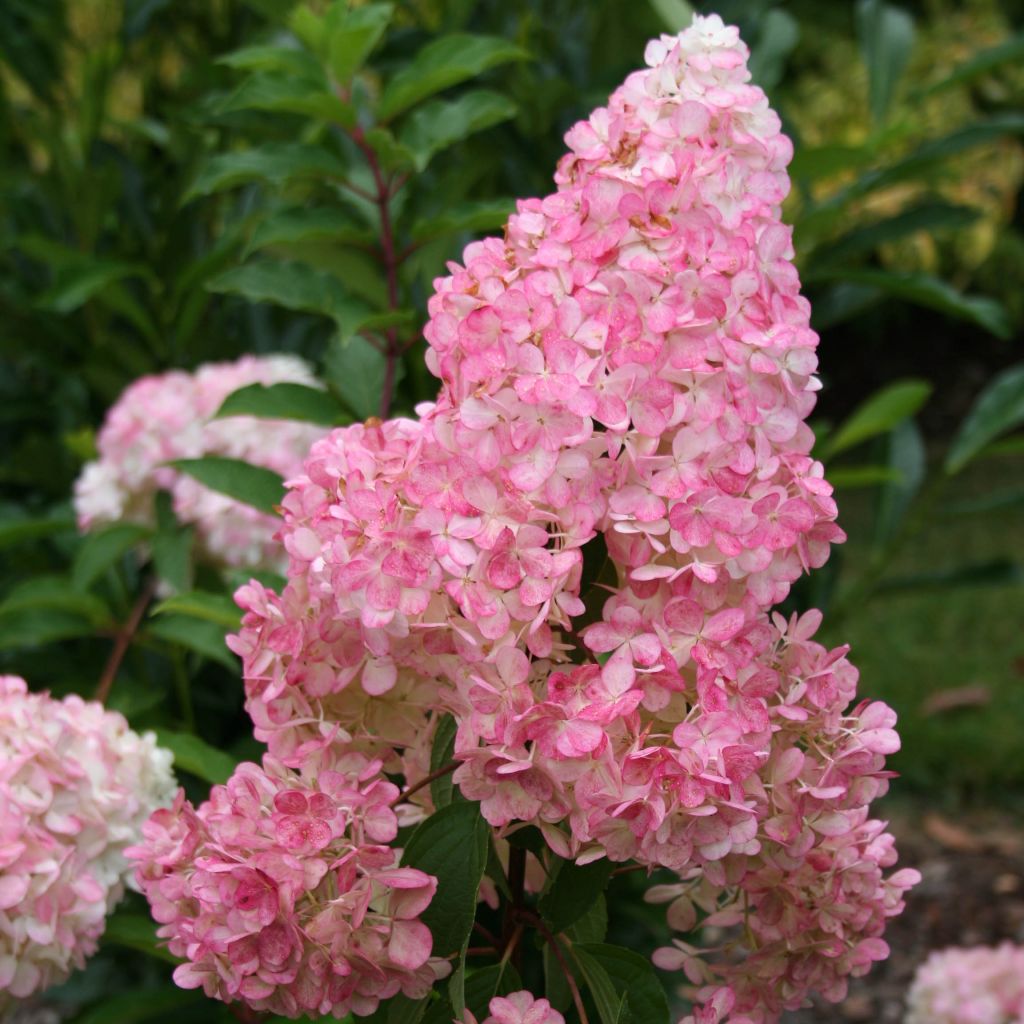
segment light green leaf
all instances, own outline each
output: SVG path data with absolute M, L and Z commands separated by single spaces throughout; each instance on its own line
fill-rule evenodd
M 875 466 L 869 465 L 848 467 L 842 466 L 829 469 L 827 474 L 828 482 L 836 489 L 852 489 L 870 487 L 899 480 L 900 476 L 896 470 L 888 466 Z
M 349 126 L 355 123 L 355 110 L 330 91 L 326 81 L 299 77 L 285 73 L 268 72 L 248 77 L 218 105 L 217 110 L 221 114 L 247 110 L 256 110 L 279 113 L 290 113 Z
M 326 240 L 344 243 L 368 243 L 373 240 L 373 232 L 355 221 L 344 211 L 331 207 L 302 207 L 273 214 L 261 220 L 255 229 L 247 247 L 246 254 L 276 245 L 313 240 Z
M 457 725 L 453 716 L 448 713 L 441 717 L 436 730 L 431 749 L 430 766 L 431 774 L 452 761 Z M 450 773 L 432 781 L 430 785 L 431 796 L 436 809 L 448 806 L 452 801 L 454 786 Z
M 871 438 L 887 432 L 903 420 L 916 414 L 927 400 L 932 390 L 932 385 L 925 380 L 908 379 L 890 384 L 878 390 L 859 405 L 848 418 L 825 442 L 820 456 L 826 460 Z
M 275 514 L 284 493 L 284 482 L 280 475 L 264 467 L 253 465 L 242 460 L 217 456 L 208 456 L 200 458 L 175 460 L 168 464 L 185 473 L 211 489 L 270 514 Z
M 510 99 L 494 91 L 481 89 L 467 92 L 452 101 L 436 100 L 417 108 L 405 121 L 399 134 L 399 141 L 413 153 L 416 169 L 422 172 L 435 154 L 475 133 L 493 126 L 514 116 L 517 108 Z
M 502 227 L 515 209 L 515 201 L 512 197 L 503 199 L 474 201 L 455 204 L 440 215 L 419 221 L 413 226 L 412 233 L 414 240 L 420 242 L 450 234 L 465 231 L 476 232 L 490 230 Z
M 381 397 L 387 374 L 387 362 L 384 354 L 363 336 L 355 336 L 345 343 L 339 338 L 333 338 L 325 359 L 325 376 L 331 385 L 357 417 L 363 420 L 378 414 L 381 406 Z
M 239 662 L 226 646 L 224 626 L 185 615 L 168 614 L 160 617 L 148 625 L 145 632 L 149 636 L 184 648 L 222 665 L 237 675 L 239 668 Z
M 436 39 L 419 51 L 410 63 L 397 72 L 384 89 L 377 112 L 381 120 L 388 121 L 427 97 L 478 75 L 491 68 L 511 61 L 524 60 L 529 54 L 504 38 L 458 33 Z
M 248 385 L 228 395 L 214 417 L 250 416 L 279 420 L 296 420 L 329 426 L 347 422 L 348 418 L 334 398 L 323 389 L 290 382 L 283 382 L 266 386 L 259 383 Z
M 76 553 L 72 563 L 71 574 L 72 587 L 76 590 L 85 591 L 127 552 L 152 535 L 150 528 L 128 523 L 118 523 L 91 534 L 86 537 Z
M 253 302 L 270 302 L 289 309 L 325 315 L 340 323 L 351 317 L 354 306 L 337 279 L 332 275 L 297 262 L 261 259 L 227 270 L 207 283 L 207 287 L 210 291 L 240 295 Z
M 174 756 L 175 766 L 192 774 L 212 784 L 224 784 L 236 768 L 235 761 L 221 750 L 212 746 L 193 734 L 178 732 L 161 728 L 156 731 L 159 745 L 170 750 Z
M 300 49 L 294 47 L 267 45 L 254 45 L 239 49 L 218 58 L 216 62 L 238 70 L 257 72 L 279 72 L 315 82 L 320 74 L 319 65 L 309 54 Z
M 760 19 L 757 41 L 752 47 L 749 68 L 752 80 L 767 91 L 772 90 L 782 79 L 785 69 L 786 61 L 799 41 L 800 35 L 799 24 L 792 14 L 780 8 L 770 8 Z
M 879 126 L 885 121 L 899 83 L 907 66 L 914 44 L 915 33 L 913 20 L 906 11 L 878 0 L 859 0 L 856 11 L 857 32 L 864 61 L 867 67 L 869 86 L 869 105 L 874 123 Z
M 594 957 L 584 948 L 574 946 L 571 952 L 582 974 L 598 1012 L 601 1024 L 620 1024 L 630 1020 L 626 994 L 618 992 L 602 963 Z
M 255 181 L 263 181 L 279 187 L 291 180 L 302 178 L 322 179 L 327 178 L 341 179 L 348 173 L 345 165 L 337 156 L 322 147 L 298 143 L 269 143 L 258 147 L 215 155 L 204 164 L 183 198 L 183 202 L 199 197 L 230 189 Z
M 989 382 L 975 401 L 956 434 L 951 445 L 945 461 L 946 473 L 954 474 L 960 471 L 988 444 L 1000 436 L 1024 423 L 1024 364 L 1018 364 L 999 373 Z
M 221 594 L 195 590 L 175 595 L 160 602 L 150 612 L 151 617 L 169 613 L 175 613 L 213 623 L 229 630 L 237 630 L 240 624 L 241 612 L 232 599 Z
M 650 0 L 651 7 L 662 20 L 665 26 L 670 32 L 677 33 L 690 25 L 694 14 L 693 6 L 685 0 Z
M 364 63 L 385 32 L 393 13 L 393 3 L 371 3 L 351 9 L 337 3 L 330 11 L 326 19 L 328 64 L 334 80 L 343 86 Z
M 434 936 L 433 955 L 442 957 L 462 950 L 475 920 L 478 888 L 486 865 L 489 828 L 481 816 L 478 804 L 462 800 L 438 810 L 418 826 L 406 844 L 402 857 L 403 866 L 414 867 L 436 877 L 438 881 L 437 893 L 420 918 Z

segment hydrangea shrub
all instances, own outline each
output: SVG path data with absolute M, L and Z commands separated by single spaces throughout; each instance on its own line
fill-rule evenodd
M 551 196 L 521 201 L 503 236 L 471 244 L 429 300 L 427 364 L 441 392 L 412 419 L 368 420 L 316 441 L 282 504 L 289 582 L 280 594 L 254 581 L 236 594 L 245 618 L 229 645 L 243 660 L 247 707 L 268 754 L 262 767 L 245 765 L 196 812 L 186 801 L 154 817 L 133 856 L 165 939 L 184 960 L 177 981 L 278 1014 L 368 1012 L 398 993 L 467 1022 L 465 896 L 504 894 L 506 929 L 494 950 L 500 979 L 526 927 L 536 927 L 556 958 L 570 954 L 604 1021 L 602 947 L 572 946 L 565 904 L 584 867 L 601 862 L 668 870 L 675 880 L 649 889 L 679 937 L 652 959 L 690 989 L 695 1005 L 685 1024 L 769 1023 L 816 992 L 833 1001 L 888 951 L 881 934 L 917 873 L 896 870 L 893 840 L 869 809 L 890 783 L 884 758 L 899 748 L 893 712 L 880 702 L 856 701 L 857 673 L 845 655 L 815 642 L 820 612 L 786 618 L 775 610 L 799 575 L 822 565 L 843 534 L 806 419 L 815 402 L 816 341 L 780 211 L 792 149 L 762 91 L 751 84 L 739 33 L 714 15 L 649 44 L 646 69 L 631 75 L 604 106 L 570 130 Z M 525 992 L 493 994 L 488 1024 L 561 1024 L 562 1010 Z M 532 835 L 544 893 L 535 911 L 524 899 L 527 837 Z M 476 821 L 443 858 L 423 851 L 468 812 Z M 457 962 L 440 1003 L 425 994 Z M 397 826 L 417 826 L 399 852 Z M 577 1016 L 585 1018 L 585 1001 L 572 985 Z
M 906 1024 L 1017 1024 L 1024 1019 L 1024 948 L 1006 942 L 997 947 L 950 948 L 932 953 L 917 970 L 908 993 Z
M 29 693 L 23 678 L 0 675 L 0 1012 L 11 998 L 22 999 L 63 980 L 95 952 L 108 914 L 132 880 L 124 848 L 138 840 L 142 824 L 154 809 L 169 802 L 174 792 L 170 753 L 156 746 L 154 734 L 134 734 L 122 715 L 72 694 L 60 701 L 45 694 Z

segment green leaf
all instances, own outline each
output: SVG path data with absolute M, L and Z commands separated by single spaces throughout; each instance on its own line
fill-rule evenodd
M 572 943 L 600 943 L 604 941 L 608 926 L 608 916 L 606 898 L 602 893 L 593 902 L 588 911 L 567 930 L 567 934 Z M 544 945 L 543 962 L 545 978 L 545 995 L 556 1009 L 563 1013 L 570 1004 L 572 999 L 570 990 L 560 965 L 549 944 Z
M 869 104 L 873 120 L 876 126 L 884 123 L 895 95 L 896 89 L 909 61 L 914 44 L 914 21 L 905 11 L 878 0 L 859 0 L 856 11 L 857 33 L 869 80 Z
M 438 723 L 431 750 L 430 763 L 430 773 L 437 771 L 452 760 L 457 726 L 454 717 L 446 713 Z M 449 774 L 430 782 L 431 797 L 435 807 L 439 809 L 452 803 L 454 785 Z
M 537 906 L 552 933 L 559 934 L 585 915 L 607 886 L 613 866 L 606 857 L 583 866 L 567 861 L 562 861 L 556 875 Z
M 650 0 L 650 5 L 655 12 L 662 20 L 665 26 L 670 32 L 677 33 L 690 25 L 694 14 L 693 6 L 685 0 Z
M 65 610 L 35 607 L 0 608 L 0 650 L 42 646 L 49 643 L 94 635 L 95 626 L 87 617 Z
M 162 961 L 176 965 L 182 962 L 160 944 L 156 934 L 156 925 L 150 917 L 117 909 L 107 920 L 102 940 L 104 945 L 111 944 L 139 951 Z
M 344 344 L 340 338 L 333 339 L 325 358 L 325 377 L 357 417 L 364 420 L 379 413 L 381 405 L 381 398 L 387 375 L 387 361 L 383 353 L 367 339 L 357 335 Z
M 417 170 L 422 172 L 435 154 L 475 133 L 493 126 L 514 116 L 518 108 L 510 99 L 494 91 L 481 89 L 467 92 L 452 101 L 435 100 L 416 109 L 404 123 L 399 134 L 399 142 L 412 152 Z
M 256 110 L 279 113 L 290 113 L 351 126 L 355 121 L 355 110 L 330 91 L 325 81 L 297 77 L 291 74 L 269 72 L 248 77 L 218 105 L 217 112 L 222 114 L 248 110 Z
M 771 91 L 781 80 L 785 71 L 786 61 L 798 43 L 800 36 L 800 25 L 791 13 L 779 8 L 770 8 L 761 18 L 756 44 L 752 46 L 749 68 L 752 79 L 766 91 Z
M 176 591 L 184 591 L 190 589 L 193 573 L 192 555 L 195 529 L 191 526 L 182 526 L 177 523 L 170 506 L 170 496 L 161 491 L 157 499 L 159 529 L 151 544 L 152 560 L 158 577 Z M 166 501 L 166 515 L 159 512 Z
M 419 242 L 462 231 L 478 232 L 499 228 L 504 225 L 510 215 L 515 209 L 515 200 L 511 198 L 490 200 L 472 201 L 456 204 L 438 216 L 419 221 L 412 227 L 412 238 Z
M 74 530 L 75 526 L 74 518 L 69 515 L 53 514 L 37 517 L 28 517 L 21 514 L 0 520 L 0 549 L 32 540 Z
M 429 96 L 474 77 L 497 65 L 528 58 L 527 52 L 504 38 L 458 33 L 436 39 L 419 51 L 410 63 L 397 72 L 383 90 L 377 115 L 386 122 Z
M 168 463 L 211 489 L 270 514 L 274 514 L 284 494 L 284 483 L 282 477 L 267 468 L 253 465 L 242 460 L 218 456 L 208 456 L 200 458 L 175 460 Z
M 199 1006 L 203 1000 L 202 990 L 188 990 L 168 986 L 156 989 L 135 989 L 106 998 L 74 1016 L 75 1024 L 111 1024 L 114 1020 L 120 1024 L 138 1024 L 159 1017 L 164 1019 L 170 1011 L 178 1011 L 187 1006 Z
M 127 552 L 152 535 L 150 528 L 128 523 L 118 523 L 87 536 L 76 553 L 72 563 L 71 578 L 73 588 L 80 591 L 87 590 L 103 573 L 117 562 Z
M 188 615 L 166 614 L 149 624 L 145 632 L 149 636 L 185 648 L 222 665 L 237 675 L 239 664 L 237 659 L 225 645 L 225 631 L 223 626 Z
M 955 86 L 966 85 L 1004 65 L 1015 65 L 1024 59 L 1024 32 L 994 46 L 980 51 L 926 89 L 922 95 L 927 97 Z
M 925 380 L 908 379 L 890 384 L 880 389 L 860 404 L 842 425 L 826 440 L 821 457 L 826 460 L 871 438 L 887 432 L 903 420 L 916 414 L 927 400 L 932 391 L 932 385 Z
M 581 944 L 574 947 L 574 951 L 577 956 L 585 955 L 602 967 L 617 993 L 626 997 L 632 1020 L 640 1024 L 669 1024 L 670 1010 L 664 989 L 649 958 L 626 948 L 602 943 L 598 944 Z
M 37 299 L 36 305 L 41 309 L 64 315 L 72 313 L 112 284 L 133 277 L 150 277 L 150 271 L 145 265 L 120 261 L 91 260 L 86 264 L 77 265 L 58 270 L 55 283 Z
M 943 589 L 951 587 L 976 586 L 1016 586 L 1024 582 L 1024 567 L 1006 558 L 998 558 L 991 561 L 923 572 L 907 576 L 890 578 L 879 582 L 877 591 L 886 593 L 922 589 Z
M 961 516 L 986 513 L 1015 506 L 1019 504 L 1024 504 L 1024 487 L 998 491 L 980 497 L 947 503 L 943 507 L 940 514 L 943 518 L 952 518 Z
M 186 771 L 211 784 L 223 784 L 232 774 L 236 766 L 235 761 L 228 755 L 194 735 L 161 728 L 157 730 L 158 743 L 173 753 L 176 767 Z
M 895 427 L 888 439 L 889 450 L 888 459 L 889 466 L 894 472 L 894 478 L 884 486 L 879 496 L 877 512 L 875 517 L 873 543 L 875 552 L 881 552 L 895 535 L 906 515 L 926 476 L 926 453 L 921 433 L 913 419 L 905 419 Z
M 151 616 L 175 613 L 213 623 L 230 630 L 238 630 L 242 613 L 232 599 L 224 595 L 196 590 L 175 595 L 160 602 L 150 612 Z
M 623 1024 L 630 1018 L 627 1006 L 627 995 L 618 991 L 601 961 L 590 954 L 586 948 L 574 946 L 572 950 L 573 955 L 596 1006 L 602 1024 Z M 654 1020 L 649 1022 L 645 1020 L 642 1024 L 655 1024 Z
M 1013 332 L 1006 310 L 1000 302 L 986 296 L 965 295 L 946 282 L 928 273 L 898 272 L 878 269 L 832 268 L 825 266 L 805 272 L 805 281 L 834 280 L 876 289 L 888 296 L 930 308 L 954 318 L 972 322 L 1001 338 L 1009 338 Z
M 242 48 L 217 58 L 216 63 L 240 70 L 255 72 L 280 72 L 314 81 L 321 70 L 315 59 L 302 50 L 294 47 L 267 45 L 255 45 Z
M 335 277 L 299 263 L 260 260 L 232 268 L 209 281 L 206 286 L 210 291 L 240 295 L 253 302 L 270 302 L 289 309 L 329 316 L 340 324 L 352 316 L 353 304 Z
M 900 474 L 893 467 L 868 465 L 861 466 L 829 468 L 827 475 L 829 483 L 836 489 L 851 489 L 871 487 L 900 480 Z
M 215 155 L 204 164 L 183 197 L 182 202 L 230 189 L 255 181 L 263 181 L 279 188 L 290 181 L 303 178 L 321 180 L 325 178 L 343 179 L 347 172 L 345 164 L 331 152 L 319 146 L 299 143 L 269 143 L 258 147 Z
M 474 971 L 467 976 L 465 984 L 465 1005 L 480 1021 L 487 1017 L 489 1001 L 496 996 L 506 995 L 522 989 L 523 985 L 518 973 L 510 961 L 503 964 L 490 965 Z
M 14 612 L 37 611 L 51 611 L 78 616 L 90 623 L 93 628 L 103 628 L 112 622 L 111 613 L 104 601 L 94 594 L 84 593 L 74 587 L 68 577 L 60 575 L 47 575 L 30 578 L 14 587 L 0 605 L 0 615 L 7 615 Z
M 965 467 L 985 446 L 1000 436 L 1024 423 L 1024 362 L 1008 368 L 995 376 L 985 387 L 975 401 L 954 437 L 945 461 L 945 469 L 948 474 L 955 474 Z
M 418 826 L 406 844 L 402 857 L 403 866 L 414 867 L 436 877 L 438 881 L 437 893 L 420 918 L 434 936 L 433 956 L 443 956 L 460 952 L 469 936 L 476 913 L 478 888 L 486 865 L 489 828 L 481 816 L 478 803 L 463 801 L 441 808 Z
M 359 224 L 346 212 L 333 207 L 303 207 L 283 211 L 270 215 L 261 220 L 255 229 L 246 250 L 246 255 L 271 246 L 313 240 L 326 240 L 344 243 L 370 243 L 374 236 L 371 230 Z
M 370 3 L 352 10 L 336 3 L 326 18 L 328 63 L 334 80 L 343 86 L 364 63 L 385 32 L 393 13 L 393 3 Z
M 336 400 L 325 390 L 291 382 L 283 382 L 266 386 L 258 383 L 246 386 L 228 395 L 215 415 L 219 418 L 243 415 L 276 420 L 295 420 L 330 426 L 345 422 L 347 418 Z

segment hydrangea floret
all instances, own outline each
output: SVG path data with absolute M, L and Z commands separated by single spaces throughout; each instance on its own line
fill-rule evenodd
M 1024 1024 L 1024 948 L 1007 942 L 996 947 L 950 948 L 932 953 L 917 970 L 908 993 L 906 1024 Z
M 142 823 L 159 806 L 169 803 L 174 792 L 170 752 L 157 747 L 153 733 L 140 736 L 130 730 L 123 716 L 72 694 L 59 701 L 41 693 L 31 693 L 21 677 L 0 676 L 0 1011 L 8 998 L 22 999 L 63 979 L 95 952 L 109 912 L 120 899 L 131 871 L 123 849 L 138 839 Z
M 289 477 L 298 472 L 308 448 L 325 430 L 310 423 L 239 416 L 215 417 L 225 397 L 251 384 L 293 383 L 320 387 L 307 364 L 293 355 L 245 356 L 235 362 L 205 364 L 192 373 L 178 370 L 141 378 L 130 385 L 112 407 L 97 437 L 98 459 L 85 465 L 75 485 L 75 508 L 80 530 L 91 531 L 111 522 L 155 523 L 154 496 L 159 489 L 170 492 L 175 514 L 180 522 L 195 525 L 199 553 L 214 565 L 251 568 L 279 567 L 281 550 L 274 537 L 278 519 L 211 489 L 167 463 L 213 455 L 243 460 Z
M 806 421 L 815 401 L 816 340 L 780 212 L 792 149 L 762 91 L 749 83 L 748 54 L 735 29 L 712 15 L 648 45 L 647 68 L 630 75 L 605 106 L 570 130 L 551 196 L 520 201 L 503 237 L 472 243 L 429 300 L 427 365 L 442 382 L 437 401 L 417 408 L 418 419 L 369 420 L 316 441 L 282 504 L 289 582 L 280 594 L 253 581 L 235 595 L 245 614 L 231 646 L 243 659 L 248 710 L 275 763 L 301 774 L 323 757 L 361 756 L 416 792 L 401 812 L 406 823 L 431 815 L 431 751 L 441 721 L 455 721 L 455 782 L 500 839 L 536 825 L 552 856 L 585 864 L 602 858 L 673 871 L 676 881 L 649 890 L 681 937 L 653 954 L 656 965 L 684 977 L 696 1006 L 684 1024 L 766 1024 L 818 992 L 834 1002 L 888 950 L 881 933 L 918 874 L 897 870 L 892 838 L 868 807 L 890 784 L 884 758 L 899 748 L 893 712 L 882 703 L 856 700 L 857 673 L 842 647 L 830 650 L 815 640 L 821 613 L 785 616 L 773 610 L 801 574 L 822 565 L 844 533 Z M 524 996 L 491 1010 L 493 1020 L 559 1022 L 559 1013 Z M 221 904 L 181 903 L 176 934 L 185 935 L 193 919 L 232 933 Z M 264 994 L 251 999 L 220 956 L 218 989 L 264 1007 Z M 186 940 L 176 948 L 199 966 L 206 950 Z M 347 976 L 343 954 L 332 969 Z

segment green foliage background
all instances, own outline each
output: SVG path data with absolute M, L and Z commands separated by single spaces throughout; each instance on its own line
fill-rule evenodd
M 190 534 L 165 513 L 151 536 L 123 526 L 83 541 L 75 532 L 68 495 L 106 409 L 136 376 L 254 352 L 296 351 L 318 366 L 333 400 L 320 416 L 340 421 L 411 409 L 434 394 L 419 336 L 432 281 L 474 236 L 499 229 L 516 198 L 547 193 L 566 127 L 595 107 L 641 59 L 646 39 L 689 20 L 682 0 L 408 0 L 390 5 L 358 3 L 357 32 L 317 0 L 297 16 L 291 0 L 4 0 L 0 23 L 0 670 L 24 675 L 34 687 L 90 694 L 151 570 L 177 587 L 180 596 L 148 610 L 109 698 L 137 728 L 158 728 L 194 798 L 259 749 L 248 733 L 236 661 L 221 644 L 237 617 L 228 595 L 242 578 L 193 565 Z M 1024 587 L 1024 437 L 1024 366 L 1019 345 L 1024 315 L 1024 42 L 1021 4 L 994 0 L 833 3 L 727 0 L 697 6 L 739 23 L 753 51 L 752 68 L 796 142 L 788 213 L 819 332 L 824 388 L 815 426 L 851 541 L 793 597 L 793 606 L 825 606 L 831 641 L 852 640 L 865 694 L 890 700 L 902 716 L 901 790 L 928 804 L 1024 794 Z M 137 899 L 115 915 L 101 956 L 54 996 L 87 1021 L 169 1020 L 185 1006 L 197 1022 L 234 1019 L 222 1008 L 172 988 Z M 650 920 L 636 918 L 627 882 L 611 888 L 613 933 L 636 947 Z M 981 704 L 928 713 L 929 695 L 969 684 L 986 690 Z M 384 180 L 393 247 L 385 249 L 371 150 Z M 148 539 L 155 565 L 140 571 L 131 549 Z

